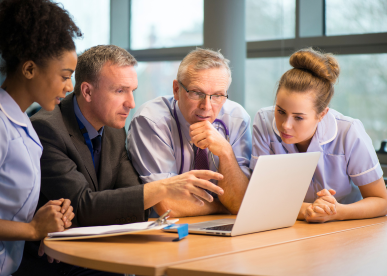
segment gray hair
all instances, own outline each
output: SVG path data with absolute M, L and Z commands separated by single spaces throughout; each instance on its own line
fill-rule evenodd
M 179 66 L 177 74 L 177 80 L 182 81 L 188 69 L 188 67 L 193 66 L 193 70 L 197 71 L 202 70 L 216 68 L 225 68 L 229 76 L 229 86 L 232 80 L 231 75 L 231 71 L 229 65 L 230 61 L 223 56 L 220 52 L 220 50 L 216 51 L 209 49 L 203 49 L 198 47 L 189 53 L 182 61 Z
M 112 65 L 116 65 L 120 67 L 129 66 L 133 66 L 137 65 L 137 61 L 129 52 L 122 48 L 114 45 L 99 45 L 90 48 L 84 52 L 79 56 L 75 72 L 75 86 L 74 91 L 75 95 L 79 95 L 81 90 L 80 86 L 83 82 L 87 82 L 91 83 L 96 87 L 98 87 L 98 81 L 100 72 L 104 64 L 108 63 L 109 61 Z

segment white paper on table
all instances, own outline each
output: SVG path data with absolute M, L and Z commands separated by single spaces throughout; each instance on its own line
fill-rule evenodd
M 118 234 L 126 234 L 150 230 L 158 230 L 163 228 L 178 221 L 178 219 L 174 219 L 172 220 L 168 220 L 168 224 L 158 225 L 153 226 L 149 227 L 155 221 L 141 222 L 128 224 L 118 225 L 98 226 L 84 227 L 80 227 L 74 228 L 61 232 L 53 232 L 48 234 L 48 240 L 59 239 L 80 239 L 105 236 L 112 236 Z

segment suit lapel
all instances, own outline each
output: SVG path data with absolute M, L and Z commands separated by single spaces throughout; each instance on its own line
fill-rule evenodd
M 100 160 L 99 171 L 99 178 L 98 176 L 100 190 L 103 190 L 107 188 L 111 188 L 109 186 L 112 181 L 112 174 L 110 157 L 111 149 L 111 141 L 115 141 L 112 139 L 110 139 L 110 136 L 109 127 L 105 126 L 102 137 L 102 148 Z
M 70 136 L 83 161 L 85 167 L 93 183 L 95 191 L 97 191 L 98 183 L 97 177 L 94 166 L 90 151 L 86 144 L 83 136 L 80 130 L 75 114 L 73 104 L 73 93 L 72 93 L 62 100 L 60 104 L 62 115 L 63 113 L 63 120 Z

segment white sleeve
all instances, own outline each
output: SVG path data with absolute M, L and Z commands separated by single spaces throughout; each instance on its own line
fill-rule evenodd
M 351 125 L 346 135 L 344 148 L 346 157 L 348 161 L 347 168 L 347 173 L 351 178 L 355 185 L 360 186 L 371 183 L 381 178 L 383 174 L 381 167 L 371 140 L 364 128 L 362 124 L 359 120 L 355 120 Z

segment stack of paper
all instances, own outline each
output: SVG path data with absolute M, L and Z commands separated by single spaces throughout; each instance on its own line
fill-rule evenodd
M 162 229 L 163 228 L 178 221 L 178 218 L 173 220 L 168 220 L 168 224 L 158 225 L 150 225 L 155 223 L 152 221 L 135 223 L 120 225 L 97 226 L 89 227 L 82 227 L 74 228 L 61 232 L 54 232 L 48 234 L 48 240 L 66 240 L 94 238 L 100 237 L 115 236 L 124 234 L 128 234 L 141 232 L 145 231 Z

